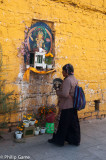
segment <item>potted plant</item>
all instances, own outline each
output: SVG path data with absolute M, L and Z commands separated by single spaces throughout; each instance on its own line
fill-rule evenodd
M 41 128 L 41 132 L 44 132 L 45 134 L 46 126 L 45 128 L 46 123 L 54 123 L 55 120 L 56 108 L 53 104 L 52 106 L 44 106 L 46 107 L 42 106 L 44 107 L 39 107 L 38 109 L 38 113 L 40 118 Z
M 23 120 L 23 123 L 24 127 L 29 127 L 29 120 Z
M 32 114 L 24 114 L 23 117 L 23 119 L 27 120 L 31 120 L 32 118 Z
M 40 129 L 40 133 L 43 134 L 46 132 L 46 127 L 41 127 Z
M 54 105 L 50 106 L 44 106 L 46 107 L 42 106 L 44 107 L 39 107 L 38 109 L 38 113 L 41 120 L 41 121 L 45 122 L 44 123 L 48 121 L 49 123 L 53 123 L 55 119 L 56 111 L 56 106 Z
M 43 134 L 44 134 L 46 130 L 45 126 L 46 122 L 45 120 L 45 116 L 44 115 L 42 116 L 41 117 L 39 121 L 40 121 L 40 133 Z
M 19 125 L 17 127 L 18 131 L 15 132 L 16 139 L 21 139 L 22 137 L 23 132 L 22 132 L 24 128 L 23 122 L 19 122 Z
M 39 135 L 40 130 L 38 120 L 36 120 L 35 123 L 35 135 Z
M 16 131 L 15 133 L 16 137 L 16 139 L 21 139 L 22 138 L 22 134 L 24 134 L 20 131 Z
M 24 115 L 23 116 L 23 123 L 24 127 L 29 127 L 29 125 L 34 125 L 35 121 L 36 120 L 32 118 L 32 114 L 26 114 Z
M 52 53 L 48 52 L 50 53 L 45 54 L 45 63 L 47 64 L 47 68 L 50 69 L 52 69 L 53 61 L 53 57 L 54 57 Z
M 39 125 L 40 129 L 39 127 L 40 131 L 41 134 L 45 133 L 45 129 L 46 131 L 45 126 L 45 122 L 46 124 L 45 117 L 45 107 L 40 107 L 38 110 L 38 117 Z
M 35 126 L 36 130 L 39 130 L 40 132 L 40 121 L 36 120 L 35 122 Z
M 35 135 L 39 135 L 40 130 L 37 130 L 35 127 Z
M 33 126 L 35 124 L 36 120 L 37 119 L 31 118 L 29 122 L 30 125 Z
M 53 104 L 52 106 L 48 106 L 46 109 L 46 122 L 50 123 L 54 123 L 55 119 L 56 112 L 56 108 Z
M 48 106 L 47 108 L 46 119 L 46 133 L 54 133 L 54 125 L 56 113 L 56 108 L 53 104 L 52 106 Z

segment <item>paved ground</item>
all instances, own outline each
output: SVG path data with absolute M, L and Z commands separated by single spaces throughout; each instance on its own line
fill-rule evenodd
M 72 146 L 66 143 L 64 147 L 58 147 L 48 143 L 47 141 L 49 137 L 50 139 L 51 137 L 52 136 L 48 134 L 36 136 L 28 138 L 25 139 L 25 143 L 15 143 L 13 140 L 13 138 L 12 133 L 5 136 L 5 140 L 4 141 L 0 141 L 0 160 L 8 159 L 15 160 L 23 159 L 26 160 L 73 160 L 106 160 L 106 119 L 102 119 L 104 120 L 94 120 L 84 121 L 80 123 L 81 127 L 81 145 L 77 147 L 76 146 Z

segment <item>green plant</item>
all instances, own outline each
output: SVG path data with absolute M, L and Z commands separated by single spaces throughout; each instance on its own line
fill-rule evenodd
M 14 91 L 8 92 L 6 94 L 5 89 L 6 80 L 3 80 L 2 74 L 3 76 L 3 71 L 2 56 L 2 48 L 0 43 L 0 115 L 4 116 L 3 117 L 3 118 L 0 122 L 0 128 L 5 128 L 9 125 L 7 124 L 10 123 L 11 115 L 13 113 L 17 113 L 19 108 L 18 105 L 19 107 L 20 103 L 21 103 L 23 102 L 19 102 L 15 99 L 17 98 L 13 98 L 14 96 Z
M 45 55 L 45 63 L 49 65 L 52 64 L 53 64 L 53 57 L 54 57 L 52 53 L 48 53 L 46 54 Z
M 19 131 L 23 131 L 24 127 L 23 123 L 24 122 L 20 121 L 17 127 L 17 128 Z
M 5 81 L 1 81 L 0 84 L 0 115 L 4 116 L 3 117 L 3 118 L 0 123 L 0 128 L 7 128 L 9 123 L 10 123 L 11 115 L 13 113 L 17 113 L 19 108 L 18 106 L 19 106 L 21 102 L 19 102 L 15 99 L 12 98 L 14 97 L 12 97 L 14 93 L 14 91 L 13 91 L 6 93 L 3 91 L 3 89 L 5 85 Z
M 28 120 L 33 119 L 33 114 L 24 114 L 23 117 L 24 119 Z
M 42 106 L 38 108 L 38 110 L 39 120 L 38 120 L 40 124 L 41 127 L 44 127 L 46 122 L 46 116 L 51 113 L 55 113 L 56 115 L 56 106 L 54 105 L 50 106 Z
M 54 105 L 50 106 L 43 106 L 42 108 L 42 106 L 38 108 L 38 114 L 41 116 L 39 117 L 45 116 L 49 113 L 53 113 L 51 112 L 56 113 L 56 106 Z

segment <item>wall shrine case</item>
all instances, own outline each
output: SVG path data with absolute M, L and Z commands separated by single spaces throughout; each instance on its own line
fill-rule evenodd
M 30 54 L 25 56 L 29 56 L 29 62 L 27 64 L 31 67 L 33 67 L 37 69 L 38 70 L 44 70 L 44 71 L 48 70 L 53 69 L 54 65 L 54 59 L 53 46 L 54 40 L 51 28 L 46 23 L 42 22 L 38 22 L 34 24 L 33 24 L 30 28 L 28 32 L 27 39 L 27 44 L 28 54 Z M 24 58 L 28 59 L 27 57 Z

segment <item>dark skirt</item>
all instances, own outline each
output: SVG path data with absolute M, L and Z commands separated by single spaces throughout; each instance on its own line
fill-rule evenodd
M 57 132 L 53 134 L 53 140 L 56 144 L 60 145 L 64 145 L 65 140 L 66 141 L 70 144 L 79 145 L 80 143 L 80 127 L 78 117 L 77 110 L 76 110 L 72 108 L 68 109 L 65 109 L 61 111 L 60 119 L 58 127 Z

